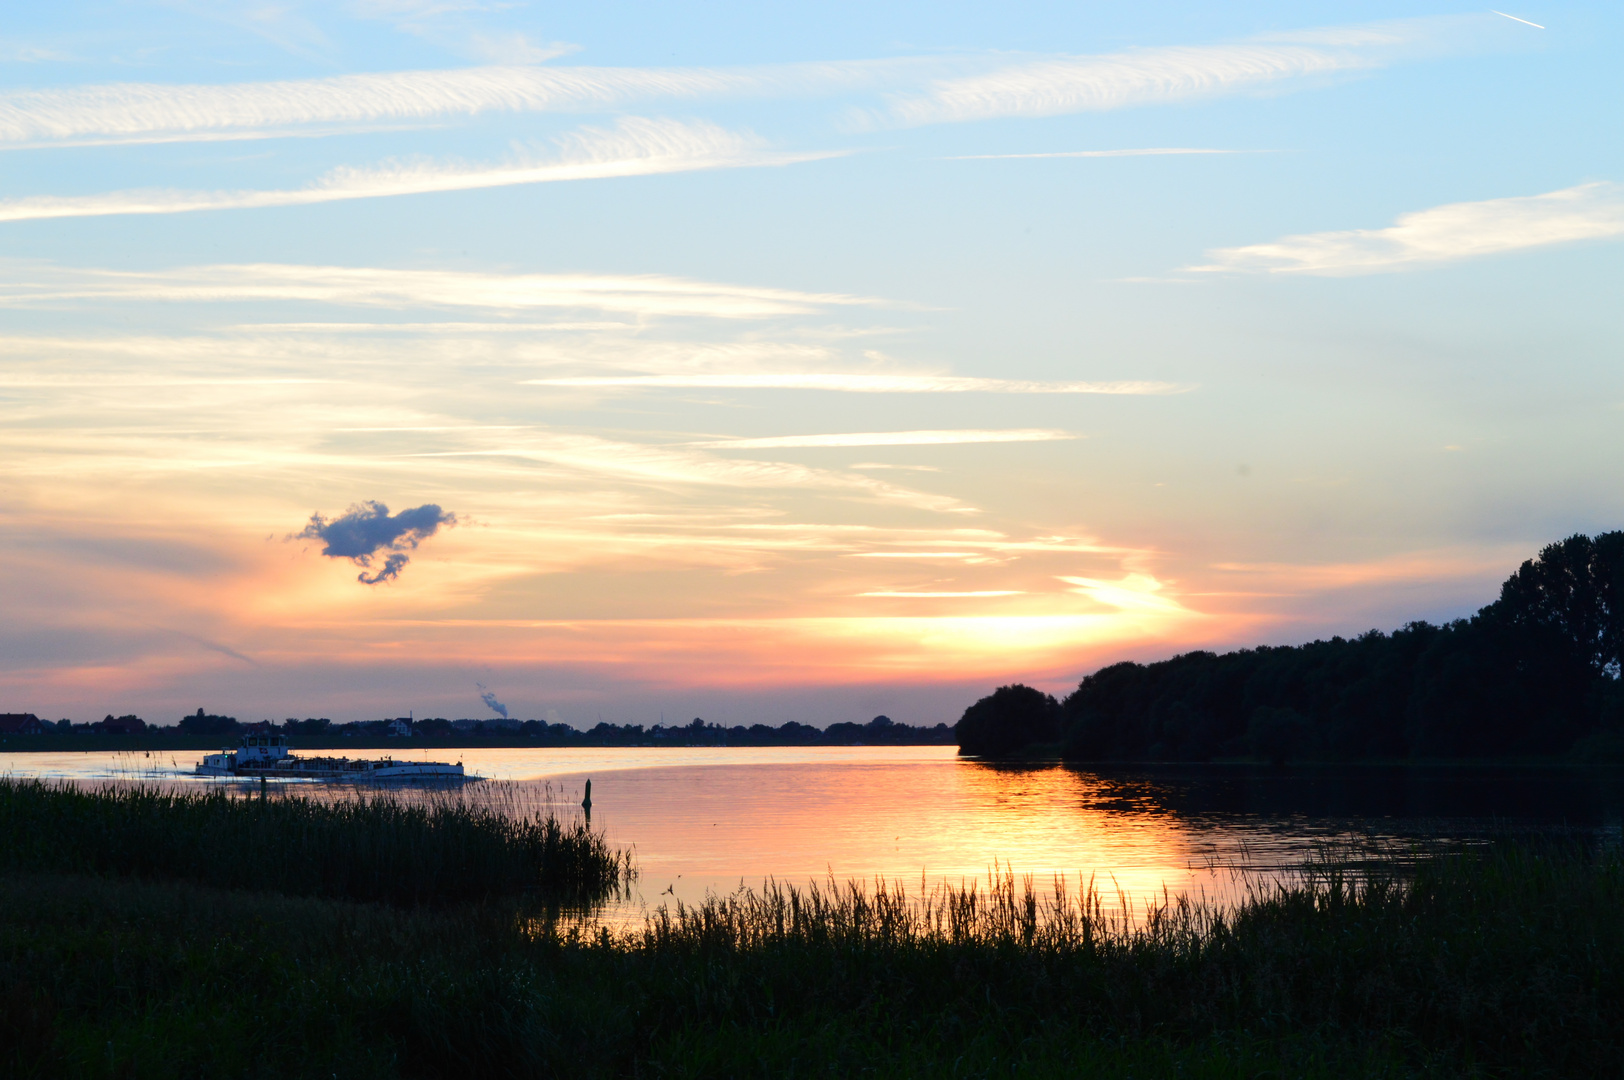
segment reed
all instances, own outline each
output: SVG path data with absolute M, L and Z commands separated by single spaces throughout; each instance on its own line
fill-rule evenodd
M 1473 849 L 1365 855 L 1323 851 L 1291 880 L 1254 883 L 1241 903 L 1227 906 L 1168 896 L 1134 912 L 1091 887 L 1074 892 L 1001 873 L 978 885 L 909 891 L 894 882 L 793 887 L 779 883 L 657 913 L 617 942 L 589 945 L 574 961 L 582 973 L 613 967 L 633 994 L 617 996 L 622 1006 L 659 1019 L 657 1032 L 630 1025 L 622 1032 L 668 1075 L 757 1074 L 818 1069 L 919 1074 L 968 1063 L 968 1074 L 1082 1074 L 1086 1062 L 1142 1073 L 1145 1059 L 1163 1060 L 1153 1075 L 1192 1071 L 1220 1075 L 1619 1075 L 1624 1043 L 1624 862 L 1618 850 L 1571 837 L 1508 840 Z
M 175 792 L 144 784 L 87 789 L 28 780 L 0 779 L 0 869 L 122 875 L 195 881 L 216 886 L 407 905 L 464 903 L 520 895 L 573 906 L 596 904 L 628 885 L 634 875 L 629 853 L 612 850 L 601 835 L 580 822 L 566 822 L 547 809 L 521 810 L 451 798 L 407 803 L 388 794 L 352 793 L 337 799 L 240 797 L 223 791 Z
M 1226 907 L 1168 897 L 1131 913 L 1090 888 L 1068 892 L 1006 873 L 966 886 L 906 889 L 894 882 L 766 886 L 665 910 L 622 932 L 499 908 L 400 908 L 121 878 L 0 874 L 0 1052 L 13 1076 L 634 1076 L 1203 1077 L 1614 1076 L 1624 1071 L 1624 863 L 1617 850 L 1572 838 L 1522 839 L 1466 850 L 1320 858 L 1291 881 L 1257 885 L 1241 903 Z

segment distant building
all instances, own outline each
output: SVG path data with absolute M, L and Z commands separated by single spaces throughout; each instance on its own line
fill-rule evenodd
M 458 732 L 474 734 L 488 734 L 500 731 L 523 731 L 523 722 L 513 718 L 496 718 L 478 719 L 462 718 L 451 722 L 451 727 Z
M 46 728 L 36 715 L 30 713 L 20 714 L 0 714 L 0 735 L 36 735 L 44 733 Z
M 394 737 L 410 737 L 412 733 L 412 718 L 397 718 L 385 720 L 387 726 L 386 735 Z
M 132 715 L 128 715 L 121 717 L 115 717 L 108 715 L 100 722 L 94 725 L 92 730 L 101 734 L 112 734 L 123 735 L 144 733 L 147 729 L 146 723 L 139 717 Z

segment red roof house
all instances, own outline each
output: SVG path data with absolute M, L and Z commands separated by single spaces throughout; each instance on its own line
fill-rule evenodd
M 0 735 L 35 735 L 44 733 L 45 726 L 36 715 L 30 713 L 18 714 L 7 713 L 0 715 Z

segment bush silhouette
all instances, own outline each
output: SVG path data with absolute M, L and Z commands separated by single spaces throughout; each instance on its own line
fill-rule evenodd
M 968 707 L 955 728 L 961 754 L 981 756 L 1001 756 L 1031 744 L 1057 741 L 1060 734 L 1060 707 L 1053 697 L 1025 685 L 1015 684 L 998 688 L 995 692 Z

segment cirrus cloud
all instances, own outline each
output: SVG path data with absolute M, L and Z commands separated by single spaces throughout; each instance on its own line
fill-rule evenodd
M 1011 64 L 989 72 L 938 80 L 923 92 L 896 97 L 887 113 L 869 117 L 879 122 L 911 125 L 1019 117 L 1041 117 L 1196 99 L 1381 67 L 1420 47 L 1462 38 L 1477 18 L 1408 19 L 1360 26 L 1332 27 L 1268 35 L 1241 42 L 1211 45 L 1157 47 L 1112 54 L 1042 58 Z
M 627 117 L 618 121 L 615 129 L 584 128 L 560 140 L 561 154 L 550 158 L 522 157 L 502 164 L 420 161 L 389 162 L 369 168 L 339 167 L 305 187 L 289 189 L 208 191 L 160 189 L 128 190 L 81 196 L 33 196 L 0 201 L 0 222 L 296 206 L 358 199 L 447 192 L 562 181 L 629 177 L 712 169 L 782 165 L 839 156 L 844 152 L 779 153 L 766 151 L 753 136 L 706 123 Z
M 322 134 L 359 125 L 418 124 L 448 116 L 501 112 L 603 111 L 638 101 L 739 95 L 768 96 L 818 94 L 892 84 L 923 68 L 934 69 L 943 62 L 913 59 L 789 64 L 746 68 L 635 68 L 500 66 L 342 75 L 315 79 L 219 84 L 126 83 L 0 93 L 0 147 L 182 141 Z
M 23 306 L 77 300 L 197 303 L 300 302 L 392 309 L 421 307 L 481 309 L 507 313 L 534 309 L 579 308 L 639 317 L 686 316 L 740 319 L 806 314 L 837 306 L 884 306 L 887 302 L 874 298 L 705 281 L 655 274 L 510 274 L 455 270 L 297 264 L 216 264 L 161 271 L 122 271 L 57 267 L 30 263 L 0 277 L 0 305 Z M 489 324 L 314 325 L 313 329 L 362 332 L 384 329 L 413 333 L 474 329 L 484 332 L 534 331 L 538 327 Z M 278 323 L 256 329 L 312 329 L 298 324 Z
M 1160 395 L 1180 393 L 1193 389 L 1190 385 L 1153 381 L 1072 382 L 1016 380 L 961 376 L 812 372 L 794 373 L 762 373 L 582 376 L 525 380 L 523 384 L 570 388 L 802 390 L 877 393 L 1049 393 L 1127 395 Z
M 706 449 L 844 448 L 851 447 L 946 445 L 1071 440 L 1079 437 L 1073 433 L 1051 429 L 1014 429 L 992 430 L 961 429 L 802 435 L 735 439 L 693 443 L 688 445 Z
M 1377 229 L 1358 229 L 1291 235 L 1266 243 L 1212 250 L 1213 263 L 1185 268 L 1197 272 L 1249 272 L 1346 276 L 1385 272 L 1584 240 L 1624 235 L 1624 189 L 1617 183 L 1594 182 L 1537 195 L 1448 204 L 1400 215 L 1391 226 Z

